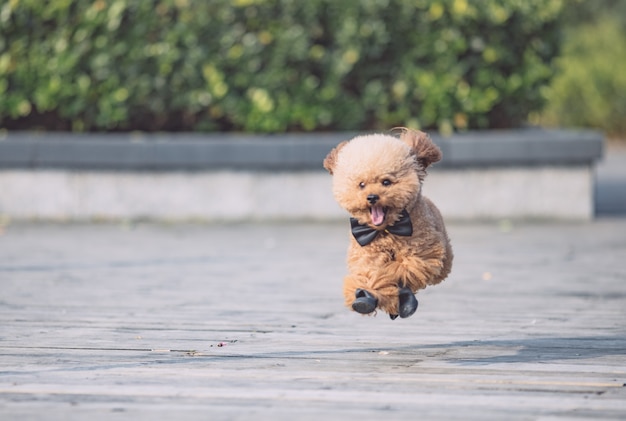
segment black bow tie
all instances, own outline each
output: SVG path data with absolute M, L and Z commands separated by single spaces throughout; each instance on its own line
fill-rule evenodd
M 359 224 L 357 218 L 350 218 L 351 228 L 352 233 L 357 242 L 362 246 L 364 246 L 370 243 L 376 238 L 380 231 L 374 229 L 367 225 Z M 385 231 L 395 235 L 404 236 L 411 236 L 413 232 L 412 225 L 409 214 L 406 210 L 403 210 L 401 214 L 401 218 L 393 225 L 387 227 Z

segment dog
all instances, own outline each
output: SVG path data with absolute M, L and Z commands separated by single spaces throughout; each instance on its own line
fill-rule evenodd
M 442 159 L 442 153 L 426 133 L 402 128 L 398 136 L 380 134 L 362 135 L 341 143 L 331 150 L 323 161 L 323 167 L 333 176 L 332 189 L 335 200 L 350 214 L 351 234 L 347 256 L 348 274 L 344 279 L 344 293 L 346 306 L 361 314 L 376 314 L 377 309 L 385 311 L 393 321 L 398 317 L 406 318 L 414 314 L 419 304 L 414 293 L 430 285 L 438 284 L 448 276 L 452 268 L 453 254 L 442 216 L 437 207 L 422 194 L 422 184 L 427 174 L 427 167 Z

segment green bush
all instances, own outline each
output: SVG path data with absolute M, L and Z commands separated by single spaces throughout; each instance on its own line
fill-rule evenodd
M 398 125 L 445 131 L 516 126 L 524 122 L 530 112 L 542 106 L 540 91 L 552 76 L 551 59 L 557 53 L 560 0 L 179 0 L 6 0 L 0 7 L 0 123 L 7 128 L 34 128 L 83 131 L 104 130 L 241 130 L 262 132 L 328 130 L 387 129 Z
M 556 60 L 557 73 L 549 87 L 543 89 L 548 105 L 536 121 L 545 125 L 598 128 L 613 136 L 622 137 L 626 135 L 626 71 L 626 34 L 626 2 L 605 1 L 589 4 L 572 4 L 567 14 L 569 20 L 565 32 L 562 56 Z M 585 20 L 581 15 L 584 11 L 584 6 L 594 8 L 596 14 L 588 13 Z

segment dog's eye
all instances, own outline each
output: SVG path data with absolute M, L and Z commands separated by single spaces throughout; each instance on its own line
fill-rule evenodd
M 385 186 L 389 186 L 393 183 L 388 179 L 385 179 L 382 181 L 382 185 Z
M 364 189 L 366 185 L 365 184 L 364 182 L 360 182 L 359 185 L 360 188 L 363 189 Z

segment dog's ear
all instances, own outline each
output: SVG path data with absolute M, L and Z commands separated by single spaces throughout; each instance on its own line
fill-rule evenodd
M 424 132 L 403 128 L 399 138 L 406 143 L 410 148 L 415 157 L 416 161 L 425 169 L 432 164 L 441 160 L 442 154 L 438 146 L 434 144 L 429 135 Z
M 334 171 L 338 154 L 341 148 L 346 145 L 349 141 L 343 141 L 330 151 L 324 160 L 323 163 L 324 168 L 332 175 Z

